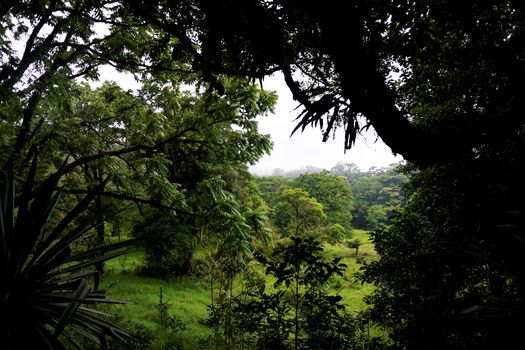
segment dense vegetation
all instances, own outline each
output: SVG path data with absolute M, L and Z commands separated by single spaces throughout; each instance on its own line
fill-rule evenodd
M 360 170 L 354 163 L 337 163 L 330 171 L 314 168 L 282 172 L 277 176 L 257 177 L 256 181 L 267 204 L 273 209 L 269 214 L 275 227 L 282 225 L 282 220 L 277 217 L 282 214 L 282 208 L 279 208 L 279 202 L 282 198 L 284 189 L 297 188 L 304 190 L 314 199 L 323 205 L 323 211 L 327 216 L 326 223 L 331 225 L 340 224 L 344 230 L 349 231 L 352 227 L 371 230 L 379 228 L 389 223 L 394 211 L 406 202 L 403 186 L 408 179 L 400 170 L 399 166 L 393 165 L 383 168 L 372 168 L 367 171 Z
M 209 321 L 215 328 L 216 344 L 248 343 L 258 347 L 320 347 L 316 339 L 333 348 L 455 349 L 516 348 L 525 325 L 524 222 L 524 162 L 525 2 L 514 0 L 338 1 L 316 2 L 244 0 L 134 1 L 5 0 L 0 3 L 0 168 L 2 172 L 0 204 L 1 340 L 3 348 L 59 348 L 87 341 L 110 347 L 108 337 L 124 342 L 137 342 L 128 333 L 106 321 L 94 305 L 111 302 L 100 289 L 106 272 L 104 262 L 130 243 L 105 246 L 109 232 L 129 234 L 140 239 L 146 262 L 142 273 L 182 275 L 199 271 L 216 291 Z M 342 164 L 327 172 L 299 176 L 287 182 L 277 179 L 254 180 L 245 169 L 272 148 L 269 138 L 258 133 L 255 118 L 271 111 L 276 97 L 253 83 L 279 70 L 301 109 L 295 131 L 311 125 L 320 128 L 324 141 L 338 128 L 345 128 L 344 147 L 350 148 L 363 128 L 373 127 L 381 139 L 408 162 L 402 175 L 389 171 L 363 176 Z M 366 312 L 357 319 L 342 308 L 339 299 L 322 288 L 343 268 L 339 261 L 322 254 L 314 238 L 331 243 L 351 241 L 352 226 L 377 229 L 372 237 L 380 259 L 366 263 L 359 277 L 375 286 Z M 235 286 L 255 254 L 275 283 L 273 291 L 254 286 L 246 296 Z M 134 76 L 140 86 L 135 92 L 103 79 L 100 68 L 108 65 Z M 179 330 L 181 324 L 167 315 L 164 295 L 159 292 L 159 321 L 163 330 Z M 371 324 L 383 331 L 378 339 L 363 335 L 363 326 Z M 232 315 L 246 315 L 251 310 L 241 333 Z M 396 188 L 407 176 L 406 197 Z M 352 243 L 356 256 L 359 252 L 359 242 Z
M 211 280 L 199 270 L 194 270 L 189 276 L 176 278 L 154 278 L 145 276 L 139 272 L 143 265 L 144 251 L 139 247 L 127 255 L 109 262 L 103 284 L 111 296 L 134 301 L 133 304 L 114 307 L 106 310 L 114 315 L 120 325 L 143 337 L 146 343 L 136 343 L 135 347 L 154 348 L 170 348 L 207 349 L 216 347 L 235 348 L 254 348 L 258 343 L 262 347 L 273 329 L 263 321 L 263 316 L 274 317 L 277 306 L 281 307 L 280 339 L 290 347 L 294 348 L 295 318 L 292 282 L 288 288 L 285 282 L 275 286 L 277 280 L 270 267 L 281 254 L 278 247 L 288 249 L 288 259 L 294 255 L 287 240 L 276 242 L 275 251 L 269 248 L 267 254 L 258 254 L 233 281 L 232 298 L 224 292 L 216 279 Z M 371 292 L 372 287 L 368 285 L 362 286 L 354 276 L 364 260 L 370 261 L 377 258 L 366 231 L 353 230 L 353 237 L 364 242 L 357 255 L 354 249 L 341 244 L 322 244 L 323 252 L 313 246 L 314 255 L 308 259 L 321 257 L 321 263 L 329 265 L 337 258 L 341 258 L 338 265 L 347 264 L 341 276 L 334 274 L 321 289 L 311 280 L 301 280 L 300 299 L 306 290 L 301 283 L 309 283 L 320 294 L 319 298 L 340 296 L 342 300 L 332 299 L 338 307 L 337 312 L 324 320 L 345 321 L 340 324 L 327 323 L 324 328 L 319 328 L 319 335 L 336 337 L 334 330 L 345 328 L 347 333 L 337 335 L 344 344 L 359 342 L 359 348 L 368 349 L 368 345 L 374 338 L 382 335 L 376 328 L 363 323 L 355 317 L 357 312 L 365 308 L 363 296 Z M 309 304 L 307 299 L 299 308 L 299 347 L 307 341 L 311 327 L 305 324 L 305 308 Z M 195 253 L 195 265 L 201 265 L 200 252 Z M 158 310 L 163 304 L 163 314 Z M 322 270 L 309 271 L 319 274 Z M 267 318 L 273 323 L 278 319 Z M 300 261 L 307 259 L 309 255 L 305 255 Z M 302 261 L 299 266 L 307 267 Z M 159 297 L 162 289 L 162 303 Z
M 376 257 L 367 233 L 350 227 L 352 197 L 350 185 L 346 178 L 325 172 L 304 174 L 292 179 L 280 177 L 257 177 L 253 180 L 262 205 L 269 218 L 260 224 L 271 236 L 265 240 L 249 239 L 246 252 L 239 253 L 240 242 L 226 243 L 218 234 L 193 235 L 187 231 L 197 225 L 165 214 L 147 215 L 129 230 L 134 235 L 143 237 L 144 242 L 134 255 L 141 257 L 128 267 L 125 259 L 120 268 L 112 267 L 106 278 L 114 282 L 129 278 L 121 272 L 135 276 L 132 283 L 138 288 L 143 284 L 149 295 L 148 305 L 165 310 L 154 315 L 153 323 L 141 329 L 141 322 L 131 321 L 125 308 L 117 311 L 121 319 L 129 319 L 127 326 L 146 337 L 147 345 L 155 348 L 165 346 L 247 348 L 325 348 L 328 343 L 332 349 L 366 348 L 379 341 L 376 334 L 367 333 L 372 326 L 356 314 L 363 309 L 363 295 L 370 290 L 370 286 L 360 286 L 354 275 L 365 261 L 373 261 Z M 150 277 L 173 282 L 160 288 L 175 294 L 178 286 L 186 290 L 190 281 L 192 292 L 201 295 L 200 305 L 207 305 L 208 313 L 188 309 L 183 316 L 159 296 L 159 290 L 147 286 L 153 283 Z M 115 294 L 128 299 L 129 294 L 119 287 Z M 186 335 L 185 326 L 198 334 Z M 183 308 L 184 300 L 178 300 L 174 304 Z

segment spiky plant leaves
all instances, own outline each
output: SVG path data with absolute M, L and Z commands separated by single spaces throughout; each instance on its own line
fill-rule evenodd
M 94 265 L 123 254 L 134 241 L 129 241 L 100 247 L 72 255 L 70 245 L 95 225 L 79 225 L 71 229 L 71 223 L 86 208 L 95 195 L 88 195 L 82 200 L 52 229 L 46 230 L 46 226 L 60 197 L 61 190 L 56 188 L 62 173 L 62 167 L 45 181 L 33 195 L 31 189 L 34 183 L 35 162 L 31 166 L 24 190 L 19 198 L 15 198 L 15 186 L 12 176 L 7 176 L 1 185 L 0 202 L 0 272 L 3 280 L 0 286 L 0 349 L 66 349 L 66 343 L 78 347 L 80 343 L 78 339 L 82 337 L 100 344 L 105 344 L 105 338 L 109 336 L 124 342 L 132 336 L 104 319 L 106 315 L 89 307 L 98 303 L 122 303 L 106 298 L 103 291 L 93 291 L 86 278 L 95 273 Z

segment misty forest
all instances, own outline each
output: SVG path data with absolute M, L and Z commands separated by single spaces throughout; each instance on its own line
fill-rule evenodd
M 317 2 L 286 0 L 1 0 L 0 11 L 0 349 L 24 349 L 521 349 L 525 344 L 525 2 L 520 0 L 362 0 Z M 248 169 L 273 150 L 270 136 L 259 133 L 257 120 L 272 113 L 279 95 L 265 89 L 265 77 L 279 76 L 297 104 L 292 135 L 313 127 L 321 140 L 339 142 L 343 154 L 370 129 L 404 162 L 381 168 L 360 169 L 350 158 L 327 169 L 277 171 L 271 176 L 254 176 Z

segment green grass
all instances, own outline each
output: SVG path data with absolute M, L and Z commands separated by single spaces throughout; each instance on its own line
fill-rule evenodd
M 372 285 L 362 284 L 355 278 L 355 274 L 359 271 L 362 266 L 363 261 L 372 261 L 377 259 L 377 254 L 375 251 L 368 231 L 353 229 L 351 238 L 346 241 L 358 239 L 364 244 L 360 247 L 357 256 L 356 249 L 347 247 L 345 242 L 332 245 L 326 244 L 323 246 L 325 255 L 329 258 L 342 257 L 341 262 L 348 266 L 342 279 L 332 284 L 331 288 L 339 295 L 343 298 L 343 302 L 347 307 L 349 311 L 354 312 L 362 310 L 367 306 L 362 299 L 372 292 L 374 288 Z
M 210 302 L 210 292 L 199 281 L 189 277 L 171 280 L 143 276 L 138 273 L 143 262 L 143 250 L 139 248 L 134 248 L 127 254 L 107 262 L 105 267 L 106 273 L 102 282 L 102 288 L 106 290 L 109 297 L 113 299 L 130 302 L 130 304 L 111 306 L 109 313 L 114 315 L 118 318 L 118 322 L 127 328 L 139 325 L 143 326 L 152 331 L 159 330 L 159 313 L 158 308 L 160 291 L 162 287 L 164 302 L 169 304 L 169 313 L 184 324 L 185 328 L 180 334 L 184 340 L 184 348 L 197 348 L 197 341 L 211 334 L 211 329 L 199 323 L 199 320 L 206 319 L 208 315 L 207 307 Z
M 185 324 L 186 329 L 182 332 L 185 338 L 192 339 L 211 334 L 210 329 L 202 325 L 198 321 L 207 317 L 207 306 L 210 301 L 209 292 L 201 285 L 190 278 L 185 278 L 175 281 L 169 281 L 137 275 L 116 273 L 106 275 L 103 282 L 108 294 L 112 298 L 131 302 L 133 303 L 117 307 L 116 311 L 122 318 L 124 322 L 129 323 L 138 322 L 153 331 L 157 326 L 159 314 L 157 308 L 160 290 L 162 287 L 164 301 L 170 304 L 170 313 Z
M 351 236 L 352 239 L 359 239 L 365 242 L 369 242 L 371 243 L 370 231 L 363 230 L 359 229 L 352 229 Z

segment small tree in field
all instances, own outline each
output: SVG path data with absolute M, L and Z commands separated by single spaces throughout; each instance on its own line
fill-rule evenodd
M 276 276 L 276 281 L 273 286 L 279 290 L 269 295 L 263 292 L 259 300 L 259 311 L 266 315 L 268 310 L 273 310 L 277 304 L 279 310 L 290 310 L 286 316 L 287 322 L 273 322 L 288 325 L 288 333 L 292 335 L 294 349 L 304 348 L 313 349 L 343 349 L 348 347 L 354 336 L 354 330 L 350 320 L 344 312 L 344 306 L 340 304 L 341 296 L 329 296 L 324 284 L 334 275 L 341 275 L 347 265 L 340 263 L 340 257 L 330 261 L 324 261 L 321 254 L 320 242 L 310 238 L 291 237 L 292 242 L 288 245 L 280 245 L 274 250 L 269 259 L 261 257 L 260 261 L 266 266 L 266 274 Z M 264 300 L 271 301 L 268 305 L 264 305 Z M 274 313 L 274 314 L 282 317 L 282 313 Z
M 363 241 L 362 241 L 359 239 L 354 239 L 348 243 L 348 247 L 351 248 L 355 249 L 355 253 L 357 257 L 359 254 L 359 248 L 363 245 Z

